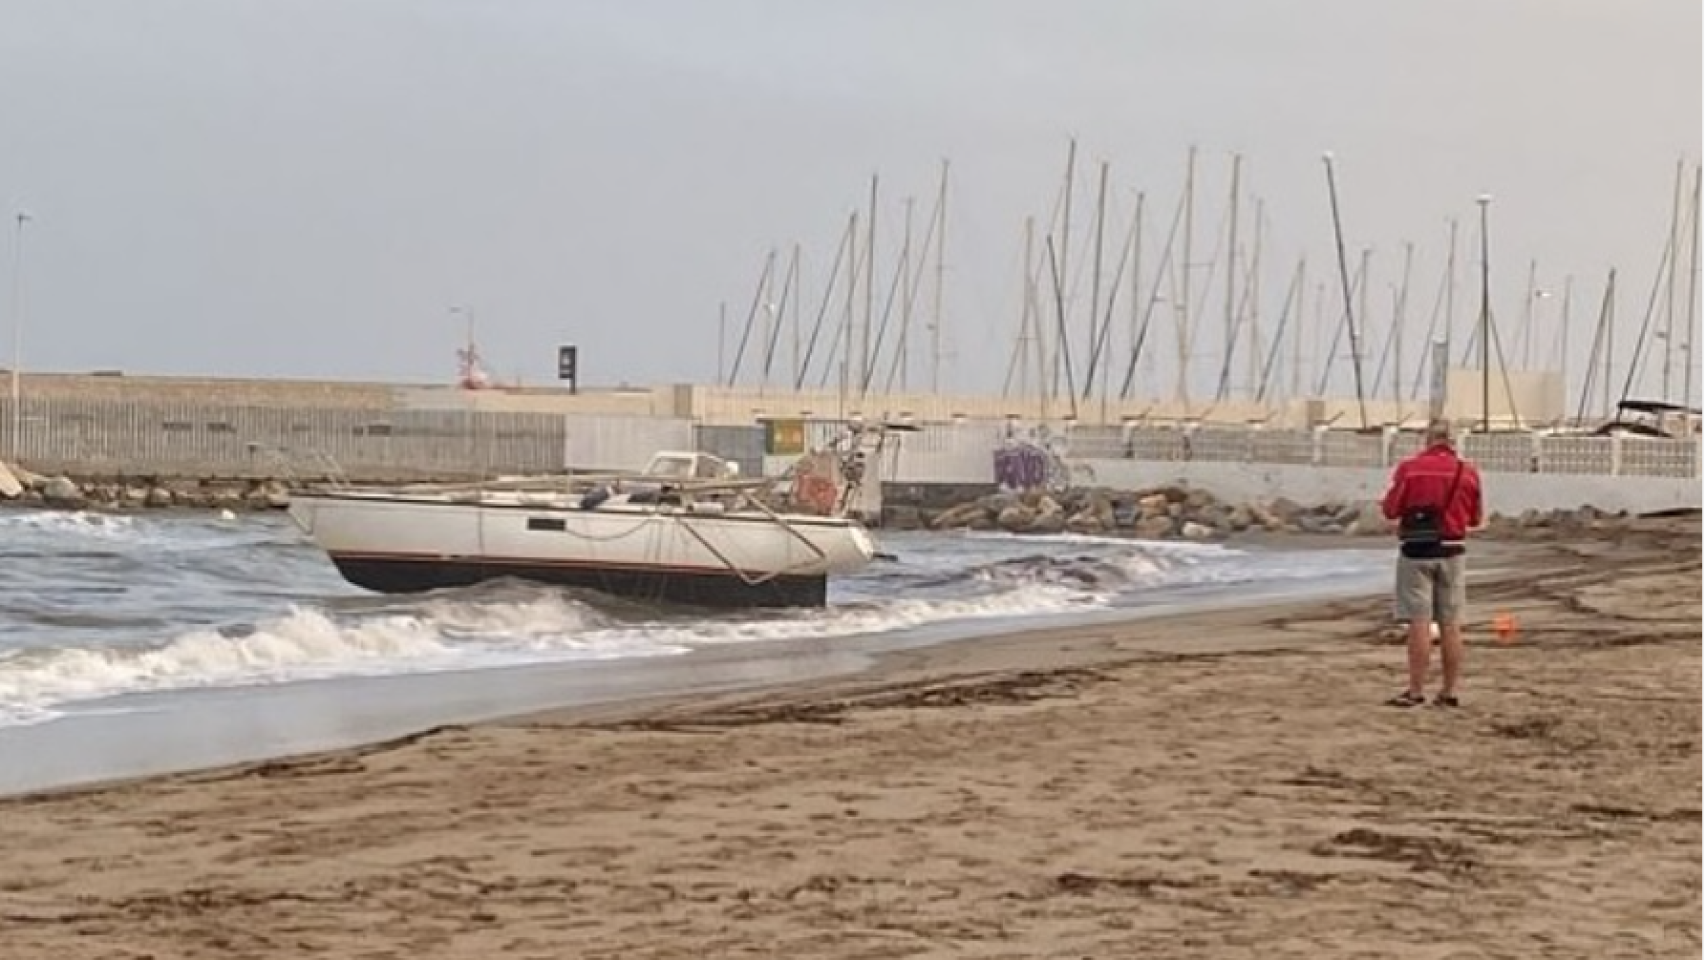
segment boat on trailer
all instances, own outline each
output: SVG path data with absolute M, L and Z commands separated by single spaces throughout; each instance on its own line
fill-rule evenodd
M 847 477 L 807 473 L 792 478 L 784 495 L 795 504 L 781 511 L 772 506 L 779 485 L 767 479 L 742 480 L 733 464 L 707 453 L 664 451 L 639 473 L 512 478 L 461 484 L 419 484 L 387 488 L 331 487 L 292 494 L 288 512 L 352 584 L 383 593 L 418 592 L 510 577 L 647 599 L 713 606 L 820 606 L 825 603 L 828 577 L 856 572 L 878 556 L 874 539 L 862 523 L 842 509 L 851 499 Z

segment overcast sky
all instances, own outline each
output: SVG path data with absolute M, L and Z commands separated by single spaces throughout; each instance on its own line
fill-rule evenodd
M 1225 222 L 1231 155 L 1243 155 L 1241 270 L 1254 258 L 1250 211 L 1263 202 L 1260 321 L 1271 329 L 1297 258 L 1307 255 L 1310 283 L 1338 284 L 1322 152 L 1333 151 L 1351 268 L 1372 247 L 1370 339 L 1388 326 L 1406 241 L 1417 245 L 1410 294 L 1411 338 L 1418 342 L 1444 268 L 1448 220 L 1461 219 L 1458 326 L 1466 325 L 1480 298 L 1473 261 L 1477 194 L 1491 193 L 1494 311 L 1513 351 L 1532 259 L 1548 293 L 1574 276 L 1574 362 L 1585 357 L 1608 268 L 1619 267 L 1621 350 L 1633 341 L 1667 239 L 1676 166 L 1701 155 L 1701 3 L 1697 0 L 1184 0 L 879 2 L 470 0 L 0 0 L 0 209 L 6 210 L 0 327 L 10 333 L 16 211 L 33 216 L 23 230 L 24 368 L 450 381 L 468 306 L 484 353 L 498 377 L 549 383 L 558 342 L 579 343 L 586 382 L 710 381 L 717 373 L 719 303 L 739 332 L 768 252 L 802 244 L 809 325 L 849 212 L 865 208 L 871 175 L 879 175 L 877 308 L 898 255 L 904 199 L 916 198 L 915 237 L 921 237 L 943 158 L 951 161 L 943 303 L 943 389 L 999 391 L 1019 319 L 1024 217 L 1050 218 L 1074 137 L 1079 158 L 1067 281 L 1075 309 L 1088 316 L 1087 241 L 1098 164 L 1111 163 L 1108 274 L 1138 190 L 1147 193 L 1145 287 L 1183 186 L 1186 148 L 1199 148 L 1194 275 L 1207 291 L 1193 381 L 1215 376 L 1224 289 L 1207 266 Z M 1539 302 L 1532 353 L 1551 349 L 1560 295 Z M 1148 369 L 1171 382 L 1173 344 L 1158 329 Z M 915 333 L 911 384 L 928 382 L 927 338 Z

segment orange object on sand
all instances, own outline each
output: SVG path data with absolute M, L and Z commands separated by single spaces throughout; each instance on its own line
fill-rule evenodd
M 1509 613 L 1501 612 L 1494 615 L 1492 619 L 1492 626 L 1494 634 L 1498 641 L 1502 643 L 1513 643 L 1518 632 L 1518 622 L 1515 616 Z

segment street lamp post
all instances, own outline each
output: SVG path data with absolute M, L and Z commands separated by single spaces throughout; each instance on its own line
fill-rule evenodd
M 27 212 L 17 212 L 15 219 L 14 254 L 12 285 L 12 309 L 13 329 L 10 389 L 11 425 L 9 455 L 15 460 L 21 444 L 20 430 L 21 426 L 21 385 L 20 374 L 24 300 L 23 295 L 23 242 L 25 225 L 33 219 Z

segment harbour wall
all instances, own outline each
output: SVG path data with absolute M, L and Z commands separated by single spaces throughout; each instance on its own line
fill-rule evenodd
M 737 461 L 746 475 L 778 473 L 794 461 L 799 447 L 819 446 L 844 429 L 847 421 L 833 418 L 794 418 L 796 431 L 785 445 L 771 423 L 716 423 L 683 415 L 639 411 L 610 398 L 608 412 L 555 413 L 528 409 L 492 409 L 468 392 L 337 383 L 110 378 L 83 376 L 56 381 L 34 376 L 18 408 L 0 398 L 0 458 L 41 474 L 112 480 L 190 481 L 383 482 L 561 471 L 637 469 L 657 450 L 697 448 Z M 949 491 L 990 490 L 994 485 L 994 452 L 1019 441 L 1048 450 L 1059 485 L 1138 489 L 1174 483 L 1201 488 L 1231 502 L 1284 497 L 1300 502 L 1357 501 L 1379 496 L 1393 463 L 1417 449 L 1418 433 L 1389 428 L 1372 432 L 1326 429 L 1278 429 L 1240 424 L 1127 422 L 1122 424 L 962 417 L 940 422 L 923 421 L 878 465 L 891 499 L 938 501 Z M 1489 507 L 1504 514 L 1591 506 L 1610 511 L 1642 512 L 1701 506 L 1700 440 L 1513 433 L 1464 433 L 1459 446 L 1488 476 Z M 660 399 L 667 391 L 651 391 L 646 410 L 692 406 L 691 398 Z

